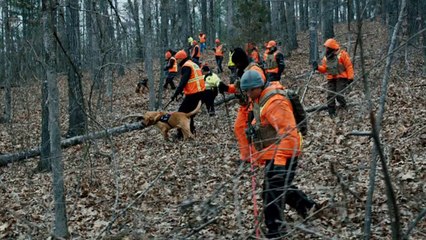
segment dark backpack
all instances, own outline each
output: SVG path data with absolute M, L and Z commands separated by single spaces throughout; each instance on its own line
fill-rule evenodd
M 304 136 L 307 134 L 308 130 L 308 120 L 306 117 L 307 115 L 301 102 L 300 102 L 298 94 L 294 91 L 289 89 L 281 90 L 283 89 L 275 89 L 270 91 L 262 97 L 259 101 L 259 106 L 264 106 L 265 103 L 273 96 L 277 94 L 279 94 L 285 97 L 290 100 L 291 103 L 293 108 L 293 114 L 298 128 L 300 133 Z

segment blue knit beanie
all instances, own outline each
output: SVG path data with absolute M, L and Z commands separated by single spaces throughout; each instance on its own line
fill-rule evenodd
M 257 71 L 253 70 L 248 70 L 242 75 L 241 80 L 240 86 L 243 91 L 247 91 L 247 90 L 259 87 L 263 87 L 264 86 L 264 82 L 261 76 Z

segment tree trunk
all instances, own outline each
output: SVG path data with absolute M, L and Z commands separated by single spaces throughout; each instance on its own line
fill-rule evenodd
M 310 8 L 310 18 L 309 16 L 310 22 L 309 30 L 310 38 L 310 62 L 317 61 L 319 60 L 318 53 L 318 43 L 317 26 L 318 20 L 317 18 L 319 10 L 319 5 L 317 0 L 311 0 L 309 8 Z
M 41 122 L 41 147 L 40 160 L 36 169 L 37 172 L 44 172 L 52 170 L 51 166 L 50 149 L 50 140 L 48 124 L 49 124 L 49 109 L 47 105 L 48 97 L 48 93 L 47 78 L 48 77 L 44 76 L 41 85 L 42 95 L 42 100 L 41 107 L 42 111 Z
M 294 5 L 295 0 L 287 0 L 286 14 L 287 18 L 287 26 L 289 38 L 289 50 L 294 50 L 298 48 L 297 37 L 296 27 L 295 10 L 294 11 L 295 3 Z
M 83 143 L 87 141 L 102 138 L 113 136 L 128 132 L 135 130 L 140 130 L 145 127 L 139 122 L 135 122 L 137 123 L 127 124 L 117 127 L 109 129 L 106 129 L 102 131 L 91 133 L 81 136 L 77 136 L 63 140 L 61 142 L 61 147 L 65 149 L 66 148 Z M 37 147 L 28 150 L 15 153 L 6 154 L 0 155 L 0 166 L 5 166 L 12 163 L 25 160 L 39 156 L 41 147 Z
M 322 12 L 321 10 L 322 20 L 322 29 L 323 41 L 330 38 L 334 38 L 335 34 L 334 33 L 333 12 L 334 8 L 333 5 L 333 1 L 327 0 L 321 0 L 321 6 Z
M 421 17 L 421 23 L 422 29 L 425 29 L 426 27 L 426 1 L 420 1 L 420 5 Z M 423 55 L 424 63 L 426 63 L 426 31 L 423 31 L 422 36 L 423 51 Z M 423 76 L 426 76 L 426 64 L 423 64 Z
M 213 0 L 209 0 L 208 3 L 208 12 L 209 10 L 208 19 L 208 32 L 206 42 L 206 51 L 208 50 L 207 46 L 214 46 L 215 35 L 216 31 L 215 14 L 214 2 Z
M 412 39 L 409 40 L 409 45 L 417 45 L 419 37 L 417 36 L 416 36 L 412 38 L 411 37 L 416 34 L 419 30 L 419 22 L 421 22 L 416 20 L 420 17 L 421 19 L 419 11 L 421 11 L 421 8 L 419 8 L 419 0 L 410 0 L 412 1 L 407 1 L 407 10 L 408 38 Z
M 207 0 L 201 0 L 201 9 L 200 13 L 201 17 L 201 27 L 200 31 L 204 33 L 208 33 L 207 31 L 208 25 L 208 21 Z M 197 30 L 196 33 L 198 37 L 199 32 Z M 209 35 L 208 37 L 210 37 Z M 194 38 L 195 40 L 195 37 Z
M 190 15 L 188 0 L 177 0 L 177 25 L 176 32 L 177 34 L 175 39 L 177 39 L 177 45 L 180 46 L 185 46 L 185 43 L 187 43 L 187 37 L 191 35 L 189 23 L 189 13 Z M 196 36 L 192 36 L 195 38 L 196 40 Z
M 152 28 L 152 23 L 151 2 L 153 1 L 147 0 L 143 0 L 143 16 L 145 44 L 146 45 L 145 52 L 145 62 L 144 60 L 145 70 L 148 78 L 149 90 L 149 109 L 154 111 L 156 105 L 154 77 L 153 71 L 152 46 L 153 48 L 152 35 L 153 35 Z
M 67 135 L 69 137 L 80 135 L 83 135 L 87 127 L 87 119 L 85 111 L 83 92 L 81 80 L 80 45 L 80 25 L 78 8 L 79 9 L 78 1 L 67 0 L 67 20 L 66 24 L 67 28 L 68 41 L 69 45 L 68 50 L 72 61 L 69 67 L 68 74 L 68 104 L 69 123 Z
M 55 55 L 53 51 L 55 43 L 53 35 L 55 26 L 53 25 L 53 21 L 55 14 L 54 6 L 58 6 L 53 1 L 43 0 L 43 20 L 44 30 L 43 34 L 45 55 L 46 71 L 46 76 L 48 88 L 48 95 L 49 121 L 48 125 L 50 141 L 50 155 L 52 163 L 53 181 L 54 209 L 55 213 L 53 234 L 54 238 L 67 238 L 69 234 L 68 230 L 67 221 L 65 199 L 65 194 L 63 172 L 62 152 L 60 143 L 61 135 L 59 120 L 60 119 L 59 110 L 59 92 L 57 84 L 57 78 L 55 70 Z
M 134 0 L 132 3 L 132 0 L 128 0 L 128 3 L 132 16 L 131 16 L 134 22 L 136 31 L 136 44 L 137 52 L 137 56 L 141 61 L 143 58 L 143 53 L 142 38 L 140 24 L 139 17 L 140 19 L 139 12 L 139 2 L 138 0 Z
M 0 119 L 0 123 L 9 123 L 12 118 L 12 91 L 11 87 L 12 65 L 11 60 L 13 59 L 12 55 L 13 51 L 13 44 L 11 22 L 12 22 L 9 18 L 9 10 L 8 5 L 9 4 L 5 3 L 3 9 L 4 22 L 5 34 L 5 44 L 6 42 L 5 53 L 4 86 L 3 85 L 4 91 L 4 105 L 3 114 Z

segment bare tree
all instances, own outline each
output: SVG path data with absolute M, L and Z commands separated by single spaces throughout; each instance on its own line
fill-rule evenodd
M 9 6 L 7 2 L 3 6 L 4 25 L 5 41 L 5 51 L 4 56 L 5 54 L 4 65 L 4 107 L 3 114 L 0 119 L 0 123 L 10 122 L 12 118 L 12 91 L 11 87 L 12 69 L 12 64 L 11 62 L 13 50 L 12 26 L 12 20 L 10 17 Z
M 296 27 L 295 10 L 295 0 L 287 0 L 286 3 L 286 10 L 287 22 L 288 38 L 289 50 L 293 50 L 298 48 L 297 37 Z
M 67 135 L 69 138 L 78 135 L 83 135 L 87 127 L 87 117 L 85 111 L 83 91 L 82 87 L 80 65 L 81 67 L 80 58 L 81 54 L 80 49 L 80 30 L 79 11 L 78 13 L 79 6 L 78 1 L 67 0 L 67 19 L 66 23 L 68 40 L 68 49 L 70 66 L 68 72 L 68 103 L 69 123 Z
M 53 0 L 43 0 L 42 5 L 43 20 L 42 20 L 44 27 L 43 39 L 44 45 L 46 69 L 45 69 L 48 88 L 48 100 L 47 104 L 49 109 L 49 125 L 48 123 L 50 142 L 50 155 L 52 163 L 53 179 L 53 191 L 55 211 L 55 217 L 53 233 L 52 233 L 55 238 L 67 238 L 69 234 L 67 223 L 63 170 L 61 143 L 59 107 L 59 92 L 57 84 L 57 76 L 55 68 L 55 55 L 52 51 L 55 45 L 54 36 L 54 25 L 55 7 L 58 4 Z
M 329 39 L 330 38 L 334 38 L 335 34 L 334 33 L 333 11 L 333 1 L 327 0 L 321 0 L 321 12 L 322 22 L 321 20 L 322 26 L 322 32 L 323 40 Z

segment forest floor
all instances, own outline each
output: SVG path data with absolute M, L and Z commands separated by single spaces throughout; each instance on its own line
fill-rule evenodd
M 255 237 L 251 182 L 254 176 L 256 183 L 257 206 L 262 207 L 260 193 L 263 176 L 262 169 L 240 168 L 237 163 L 238 151 L 232 128 L 238 107 L 237 103 L 228 103 L 229 118 L 223 104 L 217 107 L 217 117 L 210 118 L 205 110 L 195 118 L 197 131 L 196 140 L 187 142 L 165 142 L 157 129 L 153 127 L 131 132 L 109 139 L 93 141 L 63 150 L 68 225 L 72 239 L 206 239 L 246 239 Z M 285 210 L 289 234 L 286 239 L 362 239 L 373 142 L 367 137 L 348 135 L 353 131 L 370 131 L 371 127 L 362 82 L 359 78 L 361 72 L 359 50 L 354 58 L 356 79 L 346 97 L 351 104 L 348 110 L 338 112 L 338 117 L 331 120 L 326 111 L 309 113 L 309 133 L 304 139 L 304 148 L 295 180 L 296 185 L 317 202 L 328 201 L 328 205 L 315 217 L 303 222 L 289 207 Z M 381 133 L 381 139 L 400 214 L 402 234 L 406 233 L 409 226 L 426 207 L 426 109 L 425 78 L 421 76 L 423 61 L 420 48 L 409 47 L 396 52 L 392 66 Z M 36 167 L 38 158 L 0 167 L 0 239 L 48 239 L 53 227 L 53 199 L 51 174 L 35 174 L 32 170 Z M 39 85 L 14 89 L 14 115 L 12 123 L 0 125 L 0 153 L 17 152 L 40 145 L 41 101 Z M 124 77 L 116 79 L 113 99 L 102 98 L 102 109 L 91 122 L 91 131 L 121 125 L 120 118 L 131 113 L 142 113 L 148 109 L 148 96 L 134 93 L 138 77 L 135 65 Z M 375 112 L 378 108 L 387 50 L 386 35 L 383 25 L 366 21 L 363 31 L 364 52 Z M 286 59 L 286 68 L 282 83 L 293 88 L 303 87 L 310 73 L 309 56 L 309 33 L 299 35 L 299 49 Z M 372 207 L 372 239 L 391 239 L 391 230 L 382 171 L 382 166 L 379 161 Z M 324 104 L 326 100 L 326 81 L 322 75 L 315 74 L 307 91 L 305 102 L 306 107 Z M 353 54 L 355 36 L 341 26 L 337 26 L 337 39 Z M 61 79 L 61 127 L 64 134 L 67 128 L 67 100 L 66 81 Z M 426 239 L 426 222 L 423 218 L 410 233 L 410 239 Z M 209 66 L 215 66 L 212 56 L 206 56 Z M 228 82 L 228 69 L 219 77 Z M 168 109 L 176 110 L 180 103 L 175 101 Z M 172 93 L 169 89 L 163 101 L 167 103 Z

